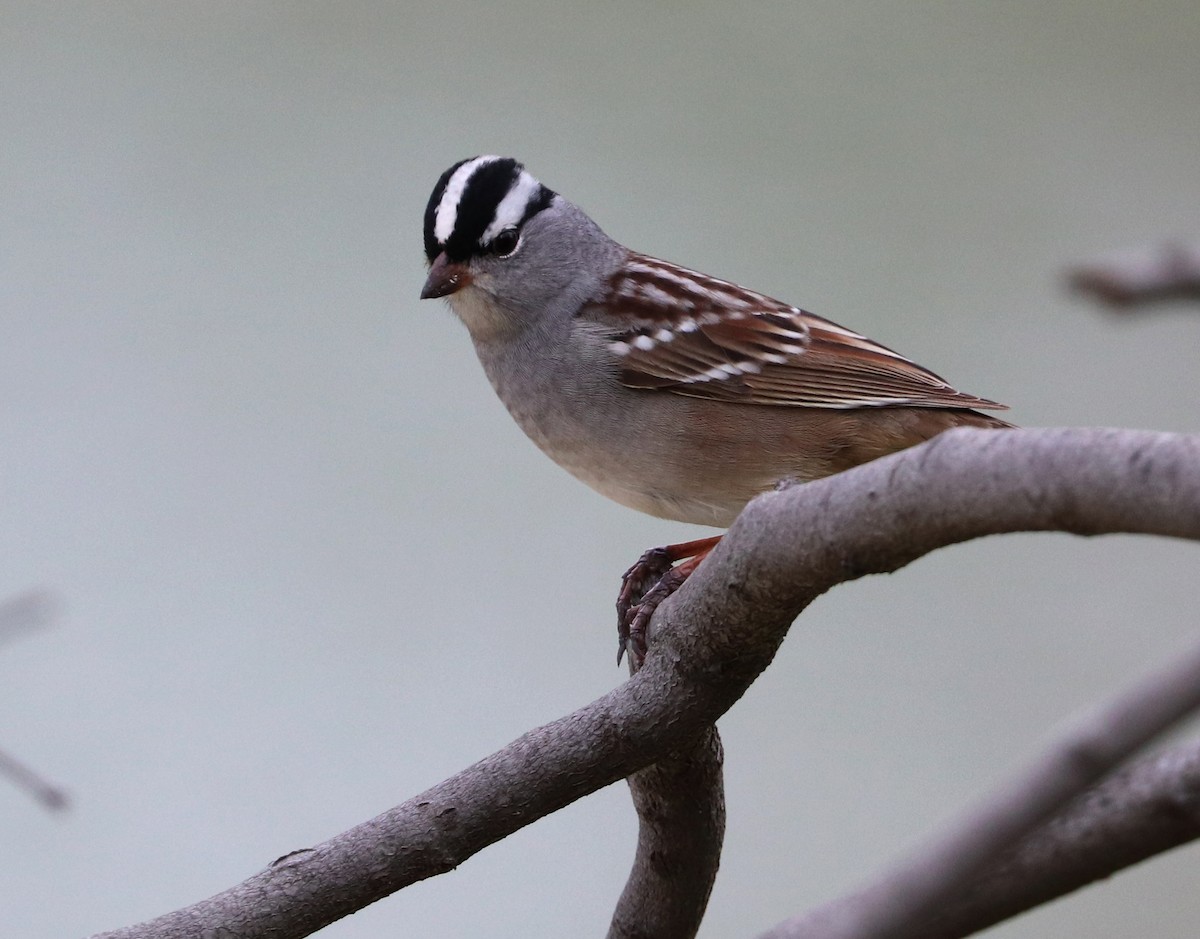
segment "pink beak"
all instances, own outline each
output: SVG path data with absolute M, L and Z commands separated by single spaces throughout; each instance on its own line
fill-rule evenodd
M 471 284 L 471 276 L 464 263 L 451 261 L 444 252 L 436 258 L 431 266 L 425 283 L 420 295 L 420 299 L 437 298 L 448 296 Z

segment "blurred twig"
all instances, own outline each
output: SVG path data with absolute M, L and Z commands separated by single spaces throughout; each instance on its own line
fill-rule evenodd
M 34 589 L 0 602 L 0 640 L 5 640 L 49 624 L 57 616 L 58 605 L 54 596 L 47 591 Z
M 31 590 L 0 602 L 0 640 L 6 640 L 25 632 L 45 626 L 55 618 L 58 608 L 58 603 L 52 594 L 42 590 Z M 20 788 L 29 792 L 45 807 L 52 810 L 62 810 L 68 807 L 68 800 L 64 791 L 49 782 L 34 770 L 6 752 L 0 750 L 0 773 Z
M 1069 268 L 1067 272 L 1068 283 L 1071 289 L 1113 309 L 1123 311 L 1155 303 L 1174 300 L 1200 301 L 1200 244 L 1169 243 L 1161 246 L 1116 254 Z
M 1200 707 L 1200 644 L 1066 729 L 1043 753 L 950 827 L 943 835 L 918 850 L 868 888 L 783 923 L 764 934 L 760 939 L 909 939 L 968 935 L 975 929 L 930 932 L 929 921 L 969 894 L 973 884 L 1024 838 L 1030 835 L 1131 755 Z M 1119 802 L 1130 802 L 1130 795 L 1121 791 L 1122 799 L 1100 806 L 1100 818 L 1111 816 Z M 1070 871 L 1060 856 L 1052 868 L 1056 876 L 1069 879 Z M 1026 892 L 1037 884 L 1026 879 L 1020 884 Z
M 1116 873 L 1142 861 L 1200 837 L 1200 739 L 1147 757 L 1104 780 L 991 866 L 963 894 L 941 908 L 924 926 L 923 939 L 946 939 L 970 935 Z
M 56 811 L 66 809 L 70 803 L 64 790 L 52 784 L 35 771 L 0 749 L 0 773 L 19 787 L 29 792 L 46 808 Z

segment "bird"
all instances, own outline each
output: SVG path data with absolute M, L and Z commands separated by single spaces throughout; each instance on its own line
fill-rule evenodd
M 441 173 L 423 214 L 427 273 L 420 298 L 444 298 L 465 326 L 488 379 L 517 424 L 540 449 L 575 477 L 622 505 L 665 519 L 726 529 L 750 499 L 782 482 L 809 482 L 910 447 L 957 426 L 996 429 L 1013 426 L 985 411 L 1007 409 L 995 401 L 958 391 L 938 375 L 860 333 L 749 288 L 630 249 L 608 236 L 584 210 L 538 181 L 513 157 L 482 155 L 459 161 Z M 689 576 L 720 539 L 720 535 L 649 550 L 625 573 L 618 599 L 618 663 L 627 648 L 638 663 L 644 655 L 646 626 L 655 606 Z

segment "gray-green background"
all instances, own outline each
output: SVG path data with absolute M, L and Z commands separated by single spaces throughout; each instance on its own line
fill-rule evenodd
M 1012 403 L 1015 421 L 1197 430 L 1200 318 L 1180 308 L 1121 322 L 1064 295 L 1059 272 L 1072 259 L 1200 231 L 1200 6 L 1180 2 L 476 3 L 7 3 L 0 11 L 0 598 L 37 585 L 56 591 L 64 611 L 56 625 L 0 648 L 0 744 L 70 788 L 74 809 L 56 818 L 0 784 L 0 922 L 5 936 L 58 939 L 137 921 L 201 898 L 384 809 L 618 683 L 611 609 L 619 572 L 645 547 L 699 533 L 609 504 L 559 470 L 520 435 L 486 385 L 463 330 L 440 303 L 421 302 L 420 216 L 431 185 L 450 162 L 481 152 L 513 153 L 625 243 L 795 301 L 908 353 L 967 390 Z M 853 885 L 1016 763 L 1055 723 L 1168 655 L 1197 632 L 1197 549 L 1186 544 L 1041 536 L 999 538 L 938 553 L 893 576 L 852 584 L 820 600 L 796 626 L 775 664 L 721 724 L 728 755 L 729 835 L 704 937 L 743 936 Z M 599 935 L 633 854 L 634 818 L 619 784 L 326 931 L 329 937 Z M 1193 937 L 1200 926 L 1197 849 L 1184 850 L 996 931 L 1002 937 Z

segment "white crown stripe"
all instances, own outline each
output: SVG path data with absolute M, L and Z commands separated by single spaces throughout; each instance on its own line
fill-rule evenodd
M 481 243 L 487 244 L 503 229 L 517 226 L 524 216 L 530 201 L 537 193 L 540 188 L 540 183 L 523 169 L 509 190 L 497 207 L 492 221 L 482 234 Z
M 434 227 L 434 235 L 439 244 L 443 244 L 452 236 L 457 220 L 458 208 L 468 182 L 473 175 L 480 167 L 498 161 L 500 157 L 493 155 L 484 155 L 466 162 L 456 170 L 448 181 L 436 211 L 436 219 Z

